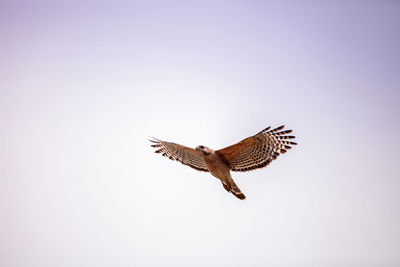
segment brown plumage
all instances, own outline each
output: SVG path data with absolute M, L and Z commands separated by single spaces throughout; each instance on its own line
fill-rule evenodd
M 247 171 L 265 167 L 280 155 L 291 149 L 291 145 L 297 145 L 297 143 L 285 140 L 290 139 L 294 139 L 294 136 L 288 135 L 293 130 L 283 130 L 284 126 L 281 126 L 272 130 L 268 127 L 255 135 L 247 138 L 235 144 L 216 151 L 204 146 L 197 146 L 196 149 L 191 148 L 177 144 L 156 139 L 150 140 L 153 144 L 152 147 L 158 148 L 154 153 L 162 153 L 162 155 L 178 161 L 199 171 L 209 171 L 212 175 L 221 180 L 224 188 L 240 199 L 245 199 L 245 195 L 240 190 L 235 183 L 230 175 L 230 171 Z

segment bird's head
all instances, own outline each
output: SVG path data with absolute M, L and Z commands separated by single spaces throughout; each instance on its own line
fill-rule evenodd
M 201 152 L 205 155 L 208 155 L 213 152 L 213 150 L 207 147 L 200 145 L 196 147 L 196 150 Z

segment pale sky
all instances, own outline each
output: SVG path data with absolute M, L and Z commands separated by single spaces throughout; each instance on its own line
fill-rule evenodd
M 1 267 L 150 266 L 400 266 L 400 175 L 398 138 L 400 129 L 400 4 L 394 1 L 293 1 L 17 1 L 5 0 L 0 5 L 0 237 L 0 263 Z M 241 201 L 225 191 L 220 182 L 208 173 L 199 172 L 154 153 L 147 139 L 151 136 L 189 146 L 205 145 L 218 150 L 258 132 L 268 126 L 276 127 L 283 124 L 293 130 L 299 145 L 263 169 L 245 173 L 232 172 L 232 176 L 248 199 Z

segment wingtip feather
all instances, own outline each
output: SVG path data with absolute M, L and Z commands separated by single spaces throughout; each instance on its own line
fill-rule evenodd
M 150 136 L 148 140 L 151 142 L 155 143 L 159 143 L 162 142 L 160 139 Z

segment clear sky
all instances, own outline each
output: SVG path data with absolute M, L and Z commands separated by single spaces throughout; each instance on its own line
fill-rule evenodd
M 141 266 L 400 266 L 400 168 L 399 163 L 400 99 L 400 4 L 396 1 L 112 1 L 17 1 L 6 0 L 0 3 L 0 263 L 1 267 Z M 204 145 L 217 149 L 230 145 L 269 126 L 275 127 L 283 124 L 294 130 L 299 145 L 264 169 L 245 173 L 231 174 L 248 199 L 240 201 L 224 190 L 219 181 L 207 173 L 199 172 L 153 153 L 147 139 L 151 136 L 189 146 Z

